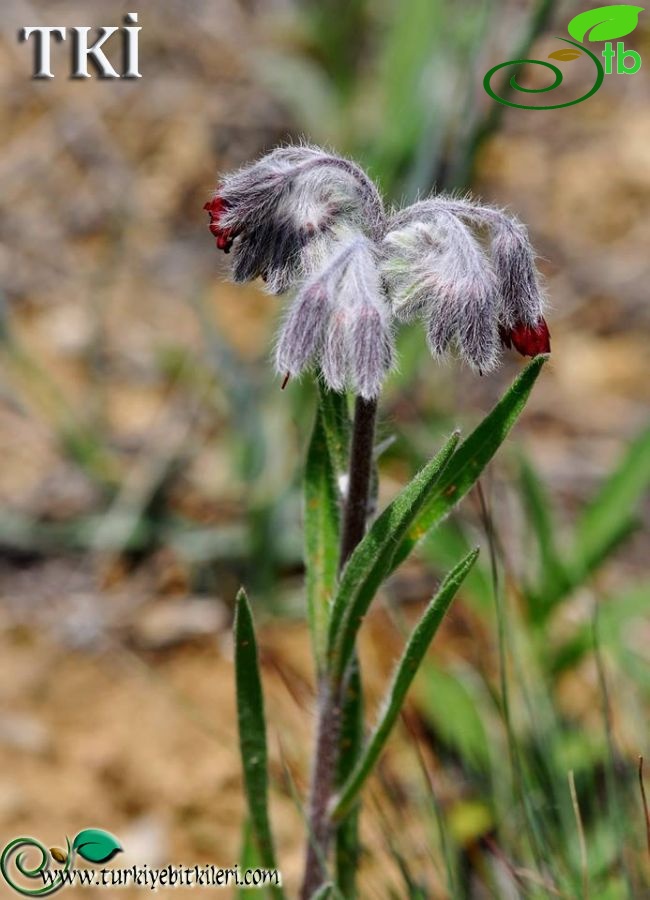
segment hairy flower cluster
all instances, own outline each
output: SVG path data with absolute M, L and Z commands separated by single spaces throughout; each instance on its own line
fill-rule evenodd
M 295 293 L 276 342 L 276 368 L 282 375 L 298 375 L 311 365 L 317 365 L 329 387 L 338 391 L 350 386 L 365 399 L 375 398 L 394 360 L 393 324 L 419 317 L 425 321 L 431 353 L 441 356 L 454 347 L 475 370 L 488 371 L 496 365 L 502 346 L 513 347 L 526 356 L 551 351 L 533 252 L 523 225 L 500 210 L 461 199 L 440 195 L 388 213 L 374 184 L 358 165 L 313 146 L 294 146 L 274 150 L 255 163 L 224 177 L 215 195 L 206 206 L 217 247 L 232 255 L 232 274 L 236 283 L 262 277 L 270 293 L 280 294 L 294 287 Z

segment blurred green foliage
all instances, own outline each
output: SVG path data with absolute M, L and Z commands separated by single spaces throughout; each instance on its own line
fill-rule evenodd
M 499 123 L 503 108 L 476 91 L 481 82 L 485 47 L 498 42 L 503 58 L 522 58 L 549 21 L 556 4 L 553 0 L 538 0 L 519 9 L 508 3 L 471 0 L 461 6 L 448 0 L 408 0 L 400 3 L 357 1 L 326 3 L 304 2 L 290 16 L 280 38 L 259 58 L 259 75 L 289 107 L 308 139 L 329 144 L 359 159 L 391 198 L 409 200 L 432 189 L 468 188 L 477 150 Z M 508 44 L 503 45 L 503 20 L 508 18 Z

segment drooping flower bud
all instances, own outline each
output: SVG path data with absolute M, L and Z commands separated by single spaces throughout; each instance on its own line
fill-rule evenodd
M 512 329 L 501 328 L 500 334 L 503 345 L 509 348 L 514 347 L 521 355 L 533 357 L 539 354 L 551 353 L 550 334 L 545 320 L 542 316 L 534 327 L 521 322 L 516 323 Z
M 493 368 L 498 358 L 499 344 L 529 355 L 550 351 L 550 337 L 543 315 L 543 296 L 540 289 L 532 250 L 525 229 L 517 220 L 498 209 L 455 198 L 440 196 L 415 204 L 393 215 L 383 245 L 382 269 L 396 314 L 406 320 L 420 315 L 426 319 L 430 350 L 439 356 L 455 344 L 464 359 L 481 373 Z M 481 232 L 486 230 L 489 238 L 487 252 L 480 242 Z
M 258 161 L 224 177 L 218 189 L 217 225 L 224 243 L 233 247 L 233 278 L 238 283 L 262 277 L 270 294 L 283 293 L 310 273 L 313 244 L 337 246 L 339 229 L 350 228 L 358 234 L 375 234 L 384 220 L 383 206 L 376 188 L 361 169 L 351 162 L 309 145 L 276 149 Z
M 276 353 L 276 370 L 280 373 L 299 374 L 312 363 L 318 363 L 326 384 L 333 390 L 342 391 L 348 384 L 367 400 L 377 396 L 393 358 L 390 308 L 382 288 L 372 243 L 368 239 L 357 237 L 343 245 L 328 265 L 301 288 L 291 306 L 280 333 Z

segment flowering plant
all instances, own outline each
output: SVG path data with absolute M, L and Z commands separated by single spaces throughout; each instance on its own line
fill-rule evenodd
M 367 741 L 363 737 L 360 676 L 354 644 L 361 622 L 381 584 L 475 483 L 522 410 L 551 345 L 533 255 L 524 226 L 499 209 L 455 197 L 435 196 L 400 210 L 387 210 L 374 183 L 357 164 L 310 145 L 280 148 L 224 178 L 206 208 L 217 247 L 231 256 L 233 280 L 241 283 L 261 276 L 271 294 L 295 291 L 277 338 L 275 368 L 285 381 L 313 367 L 320 373 L 320 400 L 305 471 L 305 514 L 307 599 L 318 681 L 318 720 L 309 803 L 307 848 L 301 896 L 353 896 L 358 853 L 357 818 L 360 790 L 375 765 L 399 713 L 409 687 L 448 606 L 477 557 L 477 549 L 461 560 L 445 579 L 408 640 L 374 730 Z M 377 402 L 385 377 L 395 363 L 394 330 L 398 321 L 424 320 L 430 351 L 439 357 L 455 348 L 470 366 L 483 374 L 496 367 L 502 346 L 535 357 L 490 414 L 462 444 L 456 432 L 373 523 L 367 527 Z M 263 865 L 276 866 L 267 806 L 266 739 L 261 686 L 250 605 L 243 591 L 238 595 L 235 625 L 237 687 L 242 760 L 252 828 Z M 345 390 L 356 395 L 354 418 L 350 423 Z M 329 865 L 332 840 L 336 841 L 336 867 Z

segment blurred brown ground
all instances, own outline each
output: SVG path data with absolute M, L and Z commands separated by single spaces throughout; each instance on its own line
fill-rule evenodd
M 106 437 L 111 465 L 130 486 L 146 488 L 149 466 L 184 447 L 186 454 L 178 505 L 201 521 L 238 521 L 245 495 L 228 450 L 226 405 L 219 388 L 190 390 L 160 362 L 172 357 L 186 373 L 206 348 L 192 298 L 203 294 L 220 332 L 250 361 L 265 360 L 271 341 L 278 300 L 222 283 L 202 208 L 219 173 L 294 133 L 288 113 L 254 81 L 252 60 L 274 7 L 234 2 L 140 2 L 142 81 L 31 81 L 28 49 L 15 39 L 16 28 L 29 23 L 116 24 L 131 5 L 98 1 L 90 10 L 78 2 L 12 2 L 3 3 L 0 48 L 0 263 L 5 320 L 38 371 L 14 353 L 3 353 L 0 373 L 0 496 L 5 514 L 58 523 L 97 510 L 98 486 L 61 452 L 57 431 L 70 410 Z M 239 857 L 243 809 L 235 730 L 227 584 L 212 600 L 193 598 L 184 560 L 167 547 L 131 570 L 100 549 L 80 555 L 6 552 L 0 565 L 0 840 L 30 833 L 52 846 L 89 824 L 113 830 L 123 841 L 130 861 L 232 864 Z M 551 304 L 553 357 L 517 430 L 568 518 L 647 419 L 649 399 L 650 79 L 646 65 L 634 78 L 610 77 L 595 98 L 566 112 L 507 112 L 504 130 L 487 145 L 479 160 L 476 192 L 511 207 L 528 223 L 543 262 Z M 300 867 L 301 821 L 286 785 L 283 762 L 304 790 L 311 718 L 311 675 L 306 631 L 301 624 L 267 621 L 261 632 L 274 776 L 273 812 L 285 878 L 294 885 Z M 456 369 L 443 375 L 430 363 L 432 393 L 453 382 L 455 402 L 468 422 L 487 409 L 519 365 L 511 358 L 497 375 L 481 382 Z M 376 696 L 400 641 L 380 612 L 372 622 L 364 653 L 370 696 Z M 367 817 L 365 897 L 386 896 L 386 884 L 396 877 L 381 854 L 382 838 L 374 817 Z M 639 536 L 603 575 L 606 585 L 647 569 L 647 547 Z M 408 742 L 396 737 L 384 769 L 386 779 L 417 780 L 417 763 Z M 426 836 L 392 809 L 390 822 L 409 840 L 411 854 L 425 853 Z M 289 479 L 298 461 L 298 448 L 281 437 L 276 477 Z M 441 634 L 440 652 L 454 652 L 453 627 Z M 648 29 L 638 33 L 639 49 L 650 59 Z M 369 805 L 382 801 L 382 789 L 374 784 Z M 196 623 L 182 632 L 192 603 Z

